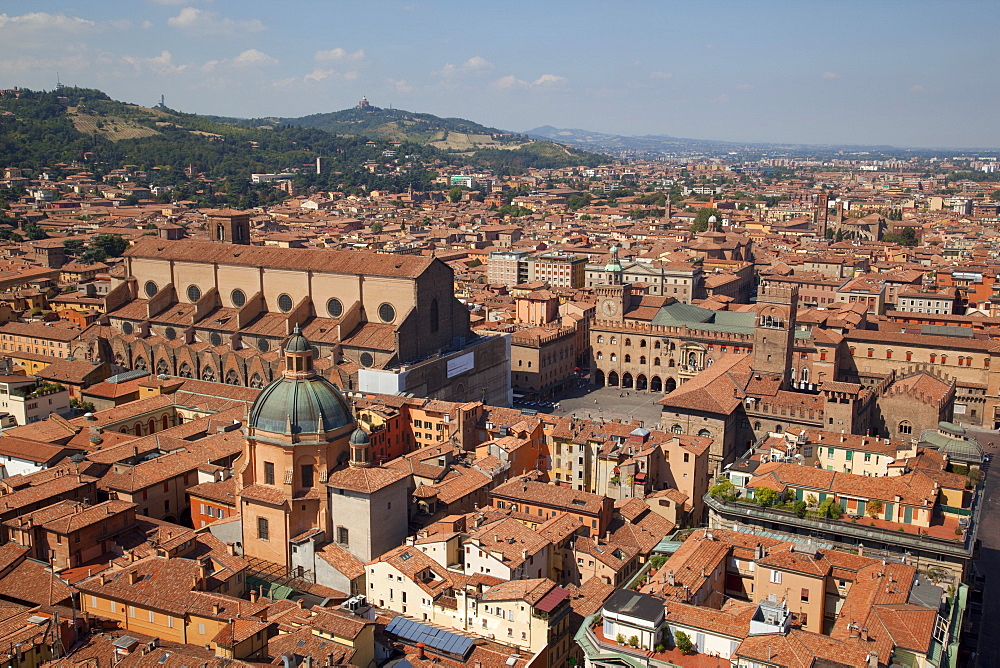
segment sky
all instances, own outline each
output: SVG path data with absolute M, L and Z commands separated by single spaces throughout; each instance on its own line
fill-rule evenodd
M 464 118 L 517 133 L 544 125 L 626 135 L 657 134 L 728 141 L 888 145 L 916 147 L 1000 147 L 1000 89 L 993 78 L 1000 62 L 994 31 L 1000 23 L 1000 2 L 895 0 L 761 1 L 591 1 L 309 0 L 145 0 L 119 1 L 5 0 L 0 7 L 0 86 L 52 90 L 57 83 L 102 89 L 114 99 L 151 106 L 163 96 L 168 107 L 187 112 L 244 117 L 292 117 L 352 108 L 363 95 L 374 105 Z

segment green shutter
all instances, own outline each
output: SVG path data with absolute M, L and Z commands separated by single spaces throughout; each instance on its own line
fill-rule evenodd
M 866 514 L 866 510 L 867 502 L 865 501 L 859 501 L 858 503 L 858 507 L 857 514 L 861 515 L 865 515 Z
M 903 522 L 908 524 L 912 523 L 913 515 L 913 508 L 908 506 L 903 508 Z
M 828 494 L 824 493 L 820 493 L 819 496 L 819 503 L 823 503 L 826 499 Z
M 884 518 L 894 522 L 894 503 L 885 503 L 885 511 Z
M 804 493 L 802 489 L 796 489 L 795 492 L 795 497 L 797 501 L 801 501 L 804 500 Z
M 846 460 L 848 461 L 852 461 L 853 451 L 847 449 L 846 454 Z
M 843 512 L 847 512 L 847 499 L 842 497 L 839 501 L 839 503 Z

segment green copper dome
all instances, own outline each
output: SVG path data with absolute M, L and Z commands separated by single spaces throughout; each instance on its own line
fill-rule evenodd
M 310 345 L 308 341 L 301 333 L 301 331 L 298 325 L 296 325 L 284 348 L 285 352 L 290 353 L 302 353 L 310 350 Z
M 350 437 L 350 445 L 360 446 L 370 444 L 370 437 L 367 431 L 360 427 L 357 427 Z
M 312 348 L 297 326 L 285 347 L 286 368 L 283 374 L 263 389 L 251 408 L 248 426 L 255 431 L 286 435 L 311 434 L 322 434 L 355 424 L 351 409 L 347 401 L 335 386 L 315 372 L 312 365 Z
M 348 403 L 333 384 L 318 375 L 308 378 L 280 377 L 263 389 L 250 411 L 249 425 L 253 430 L 282 434 L 295 434 L 320 434 L 338 429 L 354 422 Z

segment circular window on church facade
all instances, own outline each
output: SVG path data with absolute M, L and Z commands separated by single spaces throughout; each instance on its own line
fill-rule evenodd
M 331 318 L 339 318 L 343 313 L 343 306 L 340 300 L 335 298 L 330 298 L 327 303 L 327 311 Z
M 165 338 L 168 340 L 172 340 L 176 339 L 176 330 L 172 327 L 167 327 L 165 330 Z
M 222 339 L 221 335 L 217 332 L 212 332 L 209 338 L 212 346 L 220 346 L 222 343 Z
M 188 299 L 192 304 L 200 300 L 202 295 L 200 288 L 196 285 L 193 284 L 187 287 L 187 295 Z
M 124 321 L 121 326 L 122 332 L 128 335 L 132 334 L 134 330 L 132 323 Z
M 395 318 L 395 309 L 390 303 L 384 303 L 379 306 L 378 313 L 381 320 L 386 323 L 391 323 Z
M 268 352 L 270 348 L 270 345 L 268 340 L 264 338 L 258 338 L 258 349 L 262 352 Z
M 374 356 L 369 352 L 363 352 L 360 356 L 360 361 L 362 366 L 366 367 L 370 367 L 374 365 Z
M 280 311 L 286 313 L 290 311 L 293 307 L 293 302 L 291 296 L 283 292 L 277 299 L 277 304 Z
M 152 298 L 158 291 L 158 287 L 156 283 L 152 281 L 147 281 L 144 285 L 144 290 L 147 297 Z
M 239 308 L 245 305 L 246 301 L 246 296 L 244 292 L 239 289 L 234 289 L 231 294 L 231 298 L 232 302 L 235 307 Z

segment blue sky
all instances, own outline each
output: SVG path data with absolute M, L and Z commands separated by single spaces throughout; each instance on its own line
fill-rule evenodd
M 518 132 L 545 124 L 620 134 L 664 134 L 694 138 L 776 142 L 882 144 L 902 146 L 1000 147 L 1000 125 L 994 120 L 1000 97 L 994 78 L 1000 59 L 994 32 L 1000 23 L 1000 2 L 840 1 L 761 2 L 752 0 L 668 2 L 549 0 L 492 2 L 428 0 L 302 1 L 91 0 L 80 2 L 6 0 L 0 8 L 0 87 L 53 88 L 58 77 L 66 84 L 100 88 L 116 99 L 152 106 L 163 93 L 169 107 L 192 112 L 246 117 L 303 115 L 347 108 L 364 95 L 375 105 L 459 117 Z

